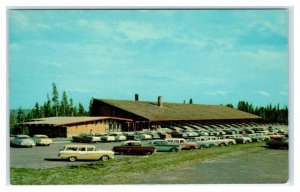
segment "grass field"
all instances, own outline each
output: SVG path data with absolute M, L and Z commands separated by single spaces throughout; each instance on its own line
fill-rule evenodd
M 188 151 L 181 151 L 174 153 L 166 153 L 156 154 L 149 156 L 134 156 L 118 159 L 111 160 L 107 162 L 98 161 L 81 165 L 72 165 L 64 167 L 37 169 L 21 168 L 10 168 L 10 180 L 12 185 L 44 185 L 57 184 L 61 185 L 68 184 L 132 184 L 139 183 L 143 179 L 145 175 L 154 174 L 158 174 L 161 172 L 168 172 L 183 166 L 192 166 L 204 160 L 215 158 L 238 153 L 242 151 L 253 151 L 261 149 L 261 146 L 266 145 L 263 143 L 253 143 L 249 144 L 244 144 L 225 147 Z

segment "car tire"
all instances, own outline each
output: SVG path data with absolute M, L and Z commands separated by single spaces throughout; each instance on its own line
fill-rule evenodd
M 77 159 L 78 158 L 74 156 L 70 156 L 72 157 L 69 157 L 69 161 L 71 162 L 75 162 Z
M 145 155 L 150 155 L 154 152 L 150 151 L 147 151 L 146 150 Z
M 245 143 L 246 144 L 250 143 L 250 141 L 248 140 L 246 140 Z
M 206 147 L 204 145 L 200 145 L 199 148 L 200 149 L 204 149 Z
M 104 161 L 108 161 L 109 160 L 109 156 L 105 155 L 101 157 L 101 160 Z
M 223 147 L 225 146 L 225 143 L 219 143 L 221 144 L 218 146 Z
M 209 148 L 214 148 L 216 146 L 212 144 L 211 145 L 210 143 Z
M 194 150 L 196 148 L 194 147 L 190 147 L 189 150 Z
M 232 142 L 228 142 L 228 145 L 233 145 L 235 143 Z
M 173 148 L 169 150 L 172 152 L 177 152 L 178 151 L 177 148 Z
M 267 142 L 271 139 L 265 138 L 267 139 L 264 139 L 265 142 Z

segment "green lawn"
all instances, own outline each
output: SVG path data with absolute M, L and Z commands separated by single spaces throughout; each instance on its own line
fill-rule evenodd
M 210 149 L 206 149 L 189 151 L 181 151 L 173 153 L 168 152 L 160 154 L 155 154 L 148 157 L 144 156 L 133 156 L 119 159 L 111 160 L 107 162 L 103 162 L 99 161 L 76 166 L 72 165 L 65 167 L 39 169 L 19 168 L 11 168 L 10 171 L 11 185 L 28 185 L 67 184 L 130 184 L 139 183 L 145 174 L 150 174 L 168 171 L 183 166 L 191 166 L 204 160 L 218 157 L 219 156 L 232 154 L 241 151 L 248 150 L 250 151 L 262 149 L 260 146 L 264 146 L 264 143 L 252 143 L 250 144 L 243 144 L 224 147 L 219 147 Z

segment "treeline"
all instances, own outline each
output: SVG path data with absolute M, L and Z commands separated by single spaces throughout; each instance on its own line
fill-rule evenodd
M 63 116 L 89 116 L 89 111 L 85 110 L 83 105 L 79 102 L 79 104 L 75 105 L 72 98 L 69 99 L 65 91 L 63 91 L 61 98 L 60 100 L 59 97 L 59 92 L 55 83 L 53 83 L 52 86 L 52 94 L 50 99 L 49 94 L 47 94 L 47 99 L 43 104 L 39 104 L 38 102 L 35 103 L 35 107 L 32 109 L 28 111 L 24 110 L 21 106 L 17 111 L 18 112 L 10 112 L 10 126 L 12 130 L 13 128 L 16 124 L 21 123 L 28 121 L 32 119 L 48 117 Z
M 288 124 L 288 108 L 289 107 L 285 106 L 282 108 L 280 108 L 279 104 L 275 105 L 272 105 L 271 103 L 265 107 L 254 107 L 252 104 L 245 101 L 239 101 L 237 107 L 237 109 L 242 111 L 257 115 L 263 118 L 264 121 L 272 123 Z M 226 106 L 233 108 L 233 105 L 231 104 L 227 104 Z

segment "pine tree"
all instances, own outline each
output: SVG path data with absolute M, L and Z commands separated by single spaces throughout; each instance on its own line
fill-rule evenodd
M 53 83 L 52 86 L 53 90 L 52 91 L 52 98 L 53 104 L 52 108 L 53 110 L 53 114 L 54 116 L 58 116 L 59 104 L 59 94 L 55 83 Z

